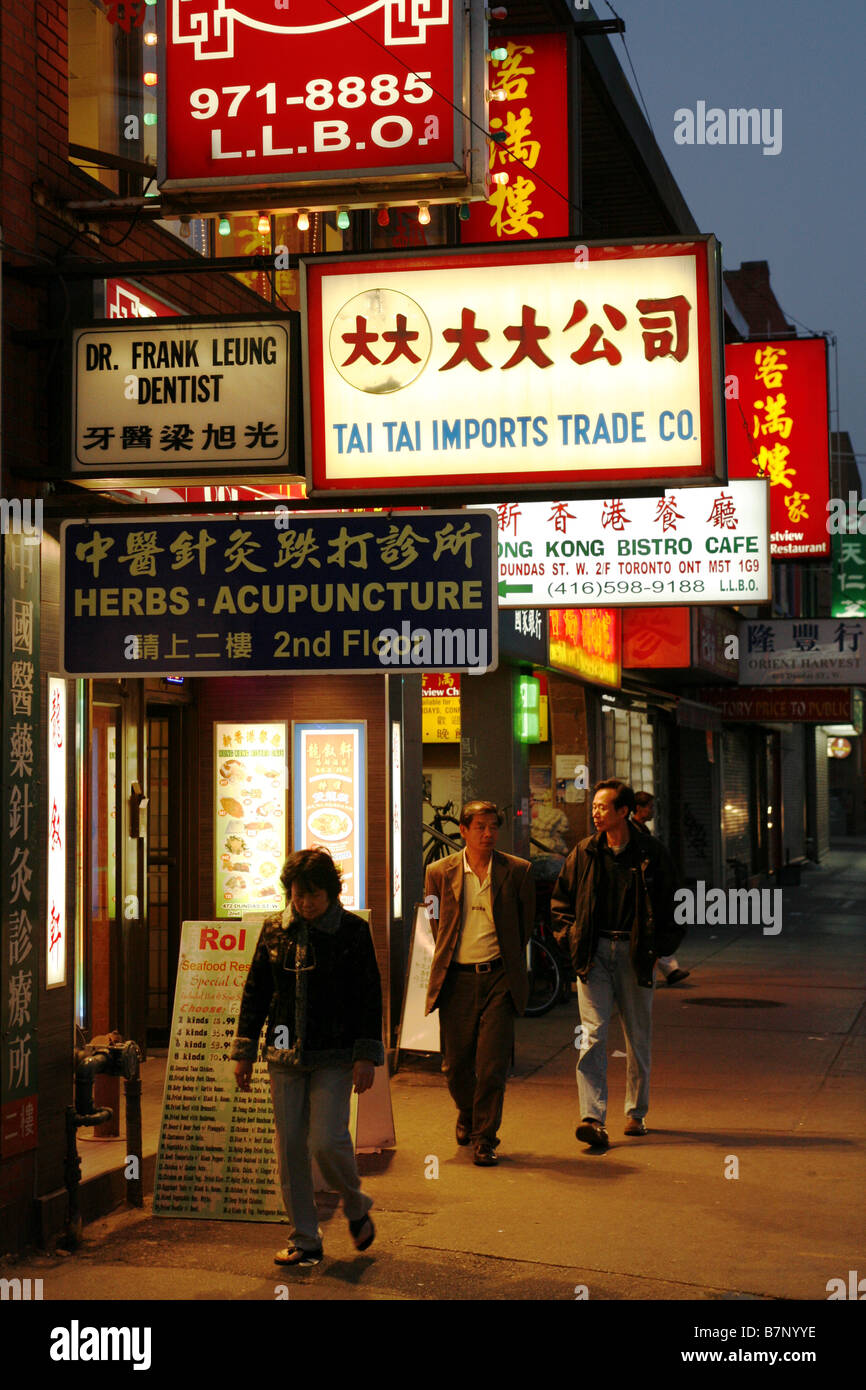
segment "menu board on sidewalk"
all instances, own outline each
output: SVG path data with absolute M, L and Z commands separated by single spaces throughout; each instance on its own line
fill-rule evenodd
M 238 1091 L 229 1054 L 236 1031 L 242 993 L 259 935 L 259 925 L 190 921 L 183 924 L 154 1189 L 153 1214 L 207 1219 L 285 1221 L 274 1152 L 274 1123 L 266 1064 L 254 1063 L 250 1092 Z
M 272 912 L 282 910 L 285 898 L 278 879 L 286 854 L 287 728 L 284 721 L 273 723 L 215 723 L 214 790 L 215 860 L 214 867 L 216 916 L 235 919 L 245 912 Z

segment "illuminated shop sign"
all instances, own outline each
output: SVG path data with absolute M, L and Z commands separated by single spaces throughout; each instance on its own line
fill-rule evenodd
M 530 604 L 550 607 L 602 601 L 616 606 L 758 602 L 769 600 L 771 577 L 768 534 L 767 483 L 755 480 L 717 488 L 676 489 L 659 498 L 615 497 L 594 501 L 500 503 L 497 507 L 500 608 Z
M 506 174 L 507 181 L 494 183 L 488 202 L 471 205 L 468 218 L 459 224 L 462 243 L 495 242 L 568 236 L 570 230 L 567 62 L 567 38 L 562 32 L 508 38 L 505 61 L 489 63 L 487 77 L 490 100 L 488 123 L 491 132 L 502 138 L 490 142 L 489 169 L 491 176 Z
M 67 765 L 67 705 L 65 681 L 54 677 L 48 677 L 48 759 L 47 805 L 48 819 L 47 848 L 46 984 L 49 989 L 66 983 L 66 942 L 67 930 L 66 877 L 68 856 L 66 800 Z
M 858 533 L 840 534 L 832 536 L 833 568 L 833 580 L 831 614 L 835 617 L 866 617 L 866 536 Z
M 827 505 L 829 498 L 829 449 L 826 344 L 823 338 L 730 344 L 725 347 L 725 372 L 736 380 L 737 396 L 727 400 L 728 478 L 766 477 L 770 484 L 771 551 L 773 558 L 807 558 L 830 555 L 830 539 L 827 529 Z
M 297 723 L 293 724 L 294 850 L 318 847 L 328 850 L 342 874 L 343 885 L 341 900 L 348 910 L 366 906 L 366 723 Z
M 214 724 L 214 895 L 217 917 L 238 917 L 248 912 L 273 912 L 282 910 L 286 897 L 278 878 L 286 855 L 287 723 L 235 723 Z
M 691 664 L 691 609 L 686 607 L 626 609 L 622 617 L 622 663 L 624 668 L 644 668 L 669 669 L 688 668 Z
M 395 919 L 402 918 L 402 817 L 401 726 L 395 720 L 391 725 L 391 794 L 392 812 L 391 835 L 392 883 L 392 911 Z
M 133 283 L 120 279 L 112 279 L 104 282 L 105 294 L 105 311 L 103 316 L 108 319 L 150 318 L 157 317 L 179 317 L 179 311 L 157 297 L 146 292 Z
M 717 478 L 724 465 L 718 346 L 717 243 L 711 237 L 672 243 L 433 251 L 418 259 L 345 257 L 340 262 L 302 259 L 302 288 L 306 313 L 304 356 L 309 484 L 318 496 L 330 491 L 487 490 L 504 483 L 513 494 L 560 481 L 577 488 L 610 479 L 633 491 L 644 480 L 679 487 Z
M 540 681 L 532 676 L 520 675 L 515 686 L 515 712 L 514 716 L 515 738 L 521 743 L 537 743 L 541 741 L 540 723 L 541 689 Z
M 291 331 L 289 320 L 223 321 L 137 322 L 76 330 L 73 334 L 72 474 L 97 476 L 134 474 L 161 475 L 241 466 L 246 470 L 298 470 L 292 446 L 290 393 Z
M 304 0 L 303 5 L 277 6 L 269 0 L 166 0 L 161 38 L 159 185 L 167 190 L 288 190 L 314 201 L 318 184 L 344 185 L 347 203 L 357 199 L 357 181 L 426 175 L 455 176 L 465 186 L 464 160 L 472 144 L 468 129 L 471 82 L 483 94 L 484 28 L 481 9 L 474 5 L 473 58 L 469 59 L 469 12 L 452 0 L 382 0 L 336 7 L 330 0 Z
M 747 621 L 740 624 L 739 663 L 740 682 L 744 685 L 806 685 L 823 684 L 866 685 L 866 621 L 835 619 L 800 619 Z
M 422 675 L 422 742 L 440 743 L 445 742 L 460 743 L 461 733 L 460 677 L 455 672 Z
M 68 674 L 120 676 L 379 672 L 494 669 L 497 661 L 497 611 L 495 595 L 495 514 L 491 511 L 309 514 L 278 505 L 272 517 L 219 520 L 190 516 L 165 521 L 100 519 L 61 524 L 64 630 L 64 669 Z
M 549 612 L 550 665 L 561 669 L 596 683 L 618 687 L 621 680 L 621 619 L 618 609 L 605 609 L 582 608 L 578 609 L 559 609 Z

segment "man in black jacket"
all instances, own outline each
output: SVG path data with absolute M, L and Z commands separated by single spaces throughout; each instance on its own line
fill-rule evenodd
M 626 1135 L 645 1135 L 649 1093 L 653 972 L 656 957 L 674 952 L 684 932 L 673 920 L 676 871 L 667 849 L 651 835 L 638 832 L 628 819 L 635 807 L 633 790 L 617 778 L 597 783 L 591 810 L 597 834 L 581 841 L 568 857 L 552 896 L 553 931 L 562 946 L 568 945 L 576 973 L 581 1022 L 577 1080 L 581 1117 L 575 1137 L 596 1148 L 608 1148 L 609 1140 L 605 1124 L 607 1104 L 607 1031 L 615 1002 L 619 1007 L 626 1043 Z
M 369 1213 L 373 1200 L 361 1190 L 349 1124 L 351 1091 L 361 1094 L 373 1085 L 375 1066 L 383 1064 L 381 986 L 374 948 L 367 923 L 341 907 L 341 874 L 326 849 L 312 848 L 294 852 L 284 863 L 280 878 L 289 900 L 285 911 L 265 919 L 243 992 L 232 1054 L 238 1088 L 248 1091 L 262 1027 L 268 1021 L 263 1058 L 268 1062 L 276 1130 L 281 1189 L 291 1228 L 291 1243 L 274 1257 L 277 1265 L 304 1269 L 320 1263 L 323 1251 L 315 1199 L 311 1161 L 314 1157 L 329 1186 L 341 1195 L 355 1248 L 366 1251 L 376 1231 Z
M 652 835 L 647 823 L 654 819 L 654 798 L 651 793 L 640 791 L 635 793 L 635 810 L 630 819 L 630 823 L 641 835 Z M 659 957 L 656 962 L 659 972 L 670 987 L 686 980 L 691 972 L 681 968 L 674 954 Z

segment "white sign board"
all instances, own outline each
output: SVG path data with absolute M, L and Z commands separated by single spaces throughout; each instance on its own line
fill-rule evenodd
M 403 1006 L 398 1042 L 398 1050 L 434 1053 L 440 1051 L 440 1028 L 438 1011 L 425 1015 L 426 1000 L 435 945 L 429 914 L 424 902 L 416 906 Z
M 528 250 L 431 252 L 421 260 L 302 262 L 306 330 L 305 359 L 310 487 L 315 496 L 328 489 L 487 490 L 511 479 L 522 490 L 563 482 L 586 487 L 603 480 L 654 481 L 659 486 L 713 482 L 722 472 L 713 238 L 666 245 L 564 246 Z
M 259 935 L 259 926 L 199 921 L 183 923 L 154 1188 L 153 1214 L 207 1219 L 285 1221 L 274 1151 L 274 1124 L 267 1068 L 263 1061 L 254 1062 L 250 1092 L 237 1090 L 230 1053 L 246 979 Z
M 242 464 L 246 468 L 290 469 L 289 396 L 290 331 L 288 321 L 180 321 L 176 319 L 131 320 L 73 332 L 72 469 L 73 474 L 167 474 Z
M 866 685 L 866 619 L 799 619 L 749 621 L 740 624 L 739 680 L 741 685 Z
M 609 606 L 763 603 L 770 598 L 769 485 L 765 480 L 747 480 L 719 488 L 673 489 L 660 498 L 632 497 L 590 501 L 502 503 L 498 507 L 499 607 L 582 607 L 600 603 Z

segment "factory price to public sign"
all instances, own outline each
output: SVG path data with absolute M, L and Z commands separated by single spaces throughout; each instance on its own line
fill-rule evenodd
M 337 6 L 329 0 L 304 0 L 303 6 L 275 6 L 272 0 L 167 0 L 161 47 L 159 184 L 163 188 L 289 185 L 312 180 L 350 180 L 382 174 L 460 171 L 463 163 L 464 11 L 451 0 L 374 0 L 368 4 Z
M 302 289 L 306 313 L 304 356 L 309 488 L 317 496 L 332 490 L 487 490 L 506 479 L 519 492 L 554 482 L 586 486 L 609 479 L 634 488 L 644 479 L 673 487 L 715 480 L 723 467 L 721 384 L 718 353 L 717 246 L 712 237 L 668 244 L 587 245 L 429 252 L 422 257 L 343 258 L 337 263 L 302 259 Z
M 498 507 L 499 607 L 568 607 L 599 602 L 616 606 L 679 604 L 762 603 L 770 598 L 767 482 L 755 480 L 730 484 L 727 488 L 668 491 L 662 498 L 613 498 L 591 501 L 500 503 Z

